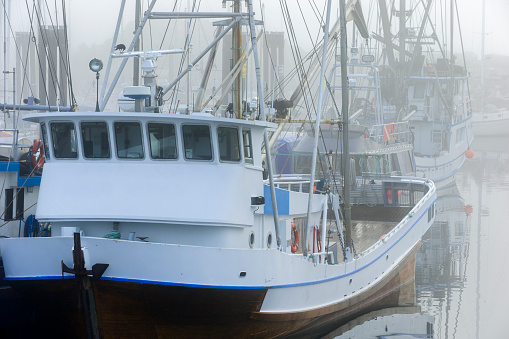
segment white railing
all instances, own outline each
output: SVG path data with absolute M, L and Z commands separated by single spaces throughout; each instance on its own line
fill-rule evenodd
M 388 145 L 397 143 L 410 142 L 410 130 L 408 122 L 398 122 L 396 123 L 391 123 L 380 125 L 375 125 L 371 127 L 370 132 L 370 139 L 374 141 L 379 144 L 383 144 Z
M 390 231 L 382 237 L 375 243 L 370 247 L 364 251 L 360 253 L 358 253 L 356 259 L 360 259 L 375 251 L 381 246 L 386 243 L 390 241 L 394 241 L 393 236 L 404 227 L 408 225 L 409 219 L 416 215 L 419 210 L 427 204 L 428 204 L 433 200 L 433 196 L 436 195 L 436 189 L 434 183 L 430 180 L 426 180 L 410 177 L 402 177 L 398 178 L 392 178 L 386 182 L 404 183 L 408 183 L 410 185 L 414 184 L 421 185 L 426 185 L 428 188 L 428 192 L 416 203 L 408 214 Z
M 274 178 L 274 186 L 277 188 L 288 190 L 296 192 L 309 193 L 309 188 L 310 180 L 304 176 L 287 175 L 283 175 L 278 178 Z M 314 181 L 314 187 L 321 181 L 318 179 Z

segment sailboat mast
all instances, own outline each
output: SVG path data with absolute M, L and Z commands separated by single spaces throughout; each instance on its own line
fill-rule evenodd
M 341 76 L 342 98 L 342 120 L 343 140 L 342 161 L 344 188 L 343 201 L 344 199 L 344 213 L 345 235 L 345 250 L 348 254 L 352 242 L 350 193 L 350 171 L 349 138 L 349 129 L 348 104 L 349 100 L 347 72 L 347 40 L 346 29 L 345 6 L 345 0 L 340 0 L 340 12 L 341 32 L 340 39 L 341 61 Z

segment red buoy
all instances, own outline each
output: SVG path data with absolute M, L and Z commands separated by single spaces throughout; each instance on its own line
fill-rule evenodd
M 465 156 L 469 159 L 473 158 L 474 156 L 474 152 L 473 150 L 469 148 L 465 153 Z

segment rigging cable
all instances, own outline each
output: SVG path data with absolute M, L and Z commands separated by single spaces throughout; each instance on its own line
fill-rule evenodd
M 66 55 L 65 56 L 66 59 L 64 63 L 66 68 L 66 73 L 68 81 L 68 87 L 70 103 L 68 104 L 72 107 L 76 107 L 76 99 L 74 94 L 72 77 L 70 61 L 70 54 L 67 23 L 66 13 L 65 0 L 62 0 L 63 23 L 64 25 L 64 39 Z
M 188 28 L 189 26 L 189 32 L 186 36 L 184 47 L 185 53 L 183 53 L 181 59 L 178 74 L 182 71 L 185 61 L 188 57 L 190 50 L 190 42 L 194 33 L 196 25 L 196 18 L 193 22 L 193 19 L 189 19 Z M 177 85 L 173 87 L 173 90 L 171 96 L 170 107 L 172 107 L 175 99 L 175 110 L 176 112 L 178 102 L 177 99 L 180 86 L 180 80 Z M 196 6 L 196 0 L 193 0 L 193 4 L 191 12 L 199 11 L 199 9 L 201 4 L 201 0 L 199 2 Z M 191 23 L 194 24 L 191 30 Z M 185 104 L 189 107 L 189 103 Z M 162 102 L 166 102 L 166 100 Z
M 33 39 L 35 49 L 37 56 L 37 60 L 39 65 L 39 69 L 43 69 L 40 55 L 38 46 L 37 45 L 36 40 L 36 36 L 35 31 L 33 25 L 33 17 L 34 16 L 30 17 L 30 29 Z M 46 97 L 46 102 L 50 103 L 49 102 L 48 92 L 46 86 L 46 80 L 44 77 L 45 75 L 41 73 L 40 75 L 42 79 L 42 83 L 44 88 L 44 93 Z M 28 13 L 30 13 L 30 9 L 28 4 L 28 0 L 25 0 L 26 5 Z M 33 12 L 34 15 L 37 11 L 37 8 L 34 1 Z
M 48 61 L 48 66 L 50 73 L 53 88 L 55 92 L 57 98 L 61 92 L 60 83 L 56 78 L 58 73 L 58 68 L 57 64 L 58 56 L 56 61 L 54 53 L 45 50 Z M 58 34 L 55 28 L 55 24 L 54 24 L 50 10 L 48 5 L 47 0 L 44 0 L 53 32 L 55 36 L 55 40 L 58 48 L 61 50 L 59 40 Z M 46 46 L 50 45 L 49 44 L 49 38 L 48 33 L 41 24 L 41 21 L 39 21 L 39 25 L 40 31 Z M 48 106 L 50 103 L 48 100 Z
M 28 84 L 30 91 L 33 96 L 33 91 L 29 81 L 28 81 L 26 73 L 26 68 L 28 63 L 27 61 L 23 63 L 23 57 L 18 44 L 17 40 L 14 36 L 14 32 L 11 23 L 10 19 L 6 12 L 4 0 L 2 0 L 2 6 L 3 6 L 9 29 L 11 33 L 14 38 L 14 41 L 16 49 L 17 56 L 18 56 L 23 67 L 23 80 L 21 89 L 21 93 L 23 92 L 25 81 L 26 80 Z M 30 49 L 27 49 L 27 53 L 26 60 L 28 60 L 29 50 Z M 5 97 L 4 100 L 6 100 Z
M 323 167 L 332 168 L 331 159 L 325 155 L 329 153 L 327 151 L 327 147 L 322 133 L 320 132 L 320 138 L 324 148 L 324 157 L 319 157 L 318 159 L 322 173 L 326 180 L 326 174 L 328 171 Z M 310 54 L 315 54 L 318 59 L 317 50 L 317 42 L 313 42 L 307 23 L 302 11 L 301 7 L 299 6 L 300 11 L 306 26 L 307 31 L 313 46 L 312 52 Z M 322 61 L 329 64 L 332 59 L 329 55 L 326 61 Z M 307 117 L 308 117 L 312 126 L 311 115 L 308 113 Z M 292 147 L 292 151 L 297 141 L 296 138 Z M 289 12 L 286 7 L 287 11 L 285 12 L 289 17 Z M 291 18 L 287 26 L 291 25 Z M 324 160 L 328 164 L 324 166 Z M 318 33 L 317 40 L 320 38 Z M 293 32 L 293 30 L 289 30 L 289 32 Z M 296 40 L 293 35 L 294 40 L 292 41 L 296 41 Z M 302 124 L 301 129 L 302 129 L 304 124 Z M 297 66 L 300 64 L 296 62 Z M 300 65 L 304 65 L 301 62 Z M 330 86 L 326 87 L 330 89 Z M 306 101 L 306 96 L 304 96 L 304 97 Z M 320 123 L 319 121 L 314 123 Z M 320 131 L 321 131 L 321 127 L 319 127 Z M 306 81 L 308 80 L 306 76 Z M 300 75 L 300 72 L 297 73 Z M 329 179 L 328 181 L 330 181 L 330 177 Z M 301 55 L 297 56 L 298 57 Z M 309 73 L 309 68 L 308 71 Z M 335 100 L 334 103 L 335 105 Z M 286 161 L 285 164 L 286 166 Z

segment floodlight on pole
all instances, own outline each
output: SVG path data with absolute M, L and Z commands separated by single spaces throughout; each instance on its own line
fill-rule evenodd
M 96 110 L 94 111 L 98 112 L 100 111 L 99 106 L 99 95 L 98 91 L 99 83 L 99 71 L 101 71 L 103 67 L 103 62 L 97 58 L 93 58 L 89 63 L 89 67 L 91 71 L 96 72 L 96 82 L 97 80 L 96 93 L 97 97 L 96 98 Z

